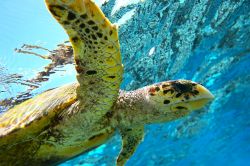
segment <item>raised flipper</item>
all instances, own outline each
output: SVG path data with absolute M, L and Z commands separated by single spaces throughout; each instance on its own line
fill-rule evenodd
M 80 104 L 82 111 L 92 112 L 92 118 L 98 119 L 104 115 L 110 109 L 117 98 L 119 89 L 122 79 L 123 69 L 121 59 L 120 48 L 118 38 L 117 26 L 111 24 L 96 4 L 90 0 L 45 0 L 47 6 L 52 14 L 63 27 L 68 34 L 73 47 L 75 60 L 76 64 L 77 78 L 80 85 L 77 90 L 77 97 L 81 104 Z
M 135 128 L 129 129 L 131 128 L 125 128 L 119 129 L 122 137 L 122 148 L 119 155 L 117 159 L 117 166 L 121 166 L 125 165 L 126 161 L 131 157 L 139 144 L 143 139 L 144 135 L 144 127 L 142 126 L 140 127 Z

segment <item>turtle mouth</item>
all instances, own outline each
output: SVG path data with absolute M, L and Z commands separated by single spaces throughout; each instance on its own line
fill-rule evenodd
M 191 110 L 196 110 L 200 109 L 210 102 L 211 100 L 212 102 L 213 98 L 201 98 L 203 99 L 193 100 L 187 103 L 188 105 L 188 109 Z

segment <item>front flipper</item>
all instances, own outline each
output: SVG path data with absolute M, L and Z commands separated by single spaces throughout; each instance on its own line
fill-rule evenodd
M 117 159 L 117 166 L 121 166 L 125 165 L 126 161 L 131 157 L 139 144 L 142 140 L 144 136 L 144 126 L 140 126 L 142 127 L 132 128 L 125 128 L 119 129 L 120 133 L 122 137 L 122 148 L 120 153 Z
M 91 0 L 45 0 L 47 6 L 49 10 L 54 17 L 62 26 L 66 31 L 69 36 L 74 52 L 74 57 L 76 65 L 77 79 L 80 85 L 77 89 L 77 98 L 80 102 L 79 106 L 81 111 L 90 113 L 88 120 L 94 123 L 105 115 L 110 109 L 117 98 L 122 79 L 123 69 L 121 61 L 121 57 L 117 26 L 113 25 L 105 16 L 99 7 Z M 83 116 L 87 118 L 87 115 Z

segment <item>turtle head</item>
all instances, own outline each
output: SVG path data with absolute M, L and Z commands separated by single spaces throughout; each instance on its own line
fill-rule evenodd
M 148 103 L 152 108 L 153 113 L 152 114 L 148 108 L 147 113 L 150 114 L 157 116 L 151 120 L 157 122 L 164 122 L 169 120 L 173 120 L 186 115 L 192 111 L 197 110 L 201 108 L 206 105 L 209 101 L 213 100 L 214 97 L 210 91 L 200 84 L 191 81 L 185 80 L 178 80 L 174 81 L 168 81 L 159 83 L 149 86 L 145 87 L 146 94 L 146 98 Z

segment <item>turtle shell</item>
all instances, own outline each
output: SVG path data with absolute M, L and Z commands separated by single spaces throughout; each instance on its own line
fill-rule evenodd
M 50 125 L 51 121 L 53 121 L 54 117 L 59 114 L 68 107 L 73 104 L 76 100 L 76 89 L 78 85 L 77 83 L 73 84 L 67 85 L 51 90 L 47 91 L 14 107 L 1 115 L 0 120 L 0 146 L 11 143 L 19 142 L 33 137 L 40 133 L 45 128 Z

